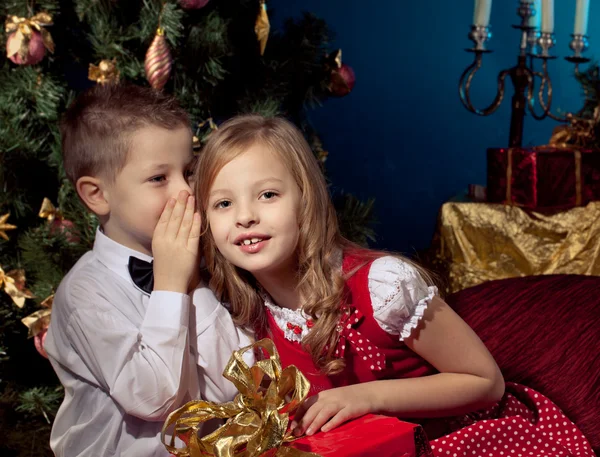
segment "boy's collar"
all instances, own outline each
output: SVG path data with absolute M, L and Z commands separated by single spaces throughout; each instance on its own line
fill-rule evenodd
M 129 257 L 132 256 L 148 262 L 152 262 L 153 257 L 127 247 L 113 240 L 104 234 L 98 226 L 93 248 L 94 255 L 98 258 L 100 262 L 108 268 L 133 284 L 128 268 Z

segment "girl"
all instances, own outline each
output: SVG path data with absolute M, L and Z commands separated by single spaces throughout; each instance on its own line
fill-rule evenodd
M 221 301 L 229 303 L 236 324 L 254 330 L 258 338 L 269 337 L 275 342 L 284 367 L 294 363 L 311 382 L 311 396 L 297 414 L 292 425 L 296 434 L 325 432 L 348 420 L 371 412 L 420 420 L 431 439 L 437 455 L 571 455 L 592 456 L 590 446 L 579 430 L 544 396 L 521 386 L 509 384 L 505 396 L 503 376 L 489 352 L 468 325 L 437 295 L 437 290 L 426 271 L 404 258 L 361 248 L 342 238 L 322 172 L 301 132 L 284 119 L 247 115 L 231 119 L 210 136 L 196 167 L 196 196 L 208 225 L 203 237 L 206 264 L 211 276 L 210 286 Z

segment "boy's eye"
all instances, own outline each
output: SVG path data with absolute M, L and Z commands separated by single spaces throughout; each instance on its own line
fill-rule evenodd
M 148 180 L 151 182 L 161 182 L 166 179 L 166 176 L 164 175 L 160 175 L 153 177 Z
M 228 207 L 232 204 L 231 203 L 230 201 L 221 201 L 215 204 L 215 206 L 216 209 L 223 209 Z

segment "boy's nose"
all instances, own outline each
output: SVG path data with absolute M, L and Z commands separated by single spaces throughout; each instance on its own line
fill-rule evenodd
M 181 191 L 187 191 L 190 195 L 194 196 L 194 192 L 190 185 L 186 180 L 182 180 L 180 184 L 180 188 L 178 189 L 177 194 Z

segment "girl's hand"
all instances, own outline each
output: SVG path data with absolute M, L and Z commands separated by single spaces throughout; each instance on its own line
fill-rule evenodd
M 309 398 L 298 408 L 291 426 L 294 435 L 299 436 L 303 434 L 312 435 L 320 430 L 326 432 L 331 430 L 347 421 L 364 415 L 373 412 L 375 408 L 372 400 L 372 396 L 368 394 L 369 390 L 365 384 L 357 384 L 323 391 Z

